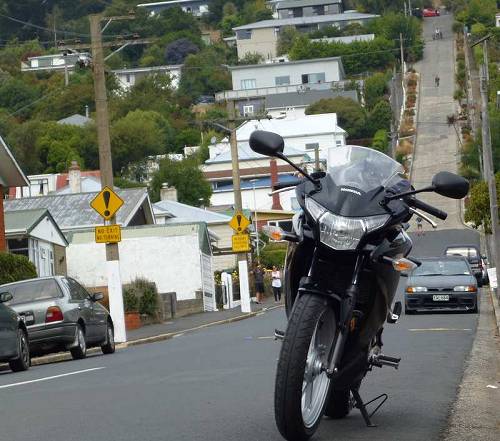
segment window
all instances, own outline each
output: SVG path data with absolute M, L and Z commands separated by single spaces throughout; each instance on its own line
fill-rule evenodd
M 312 150 L 319 149 L 319 143 L 306 143 L 305 146 L 306 150 Z
M 326 6 L 322 5 L 320 6 L 313 6 L 312 9 L 312 15 L 314 16 L 325 15 L 325 10 Z
M 337 147 L 341 147 L 342 145 L 342 141 L 340 140 L 336 140 L 336 145 Z
M 13 295 L 13 299 L 10 303 L 10 305 L 14 305 L 22 303 L 41 301 L 61 297 L 61 292 L 55 279 L 38 279 L 40 280 L 29 281 L 25 281 L 14 284 L 8 286 L 8 291 Z
M 252 116 L 254 113 L 254 105 L 244 105 L 243 108 L 243 116 Z
M 79 302 L 84 300 L 88 298 L 90 296 L 89 295 L 85 289 L 77 282 L 74 279 L 68 278 L 63 279 L 63 280 L 70 293 L 71 300 Z
M 319 73 L 303 74 L 302 77 L 302 84 L 307 84 L 320 83 L 325 82 L 325 73 L 323 72 L 324 73 Z
M 256 87 L 256 79 L 243 79 L 245 80 L 241 80 L 241 89 L 245 90 L 248 89 L 255 89 Z
M 244 30 L 239 30 L 236 32 L 237 40 L 242 40 L 251 39 L 252 37 L 252 30 L 250 29 L 246 29 Z
M 297 17 L 302 17 L 303 15 L 303 9 L 301 8 L 293 8 L 292 7 L 291 12 L 292 17 L 296 18 Z
M 290 83 L 290 76 L 286 75 L 288 76 L 281 76 L 275 77 L 275 84 L 276 86 L 285 85 L 289 85 Z

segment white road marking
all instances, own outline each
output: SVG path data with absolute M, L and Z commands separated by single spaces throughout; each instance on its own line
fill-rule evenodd
M 261 336 L 263 337 L 258 337 L 258 339 L 275 339 L 275 337 L 273 336 Z
M 411 329 L 408 329 L 409 331 L 414 332 L 423 332 L 427 331 L 436 332 L 457 331 L 472 331 L 472 329 L 468 328 L 419 328 L 415 328 Z
M 0 389 L 2 389 L 14 387 L 33 383 L 46 381 L 64 377 L 85 373 L 105 369 L 105 367 L 95 367 L 97 368 L 92 368 L 63 374 L 52 376 L 42 378 L 38 379 L 21 382 L 4 385 L 0 385 Z
M 498 389 L 498 386 L 492 385 L 488 385 L 485 387 L 493 389 Z

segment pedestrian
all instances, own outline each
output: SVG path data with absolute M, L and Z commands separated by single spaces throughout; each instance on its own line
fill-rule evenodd
M 263 299 L 264 289 L 264 271 L 259 264 L 257 264 L 254 270 L 255 291 L 256 293 L 256 302 L 257 304 L 261 303 Z
M 423 227 L 422 223 L 423 219 L 419 216 L 416 218 L 417 226 L 417 236 L 421 236 L 423 233 Z
M 281 300 L 281 289 L 282 285 L 281 280 L 281 274 L 279 270 L 276 266 L 273 266 L 272 273 L 271 272 L 272 280 L 272 285 L 275 302 L 280 302 Z
M 440 79 L 438 75 L 436 75 L 435 78 L 435 83 L 436 87 L 439 87 Z

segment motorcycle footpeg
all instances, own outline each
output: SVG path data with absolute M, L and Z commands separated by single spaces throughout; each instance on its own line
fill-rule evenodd
M 401 358 L 392 357 L 381 354 L 378 357 L 379 360 L 382 361 L 388 361 L 394 363 L 399 363 L 401 360 Z
M 400 358 L 396 358 L 383 355 L 384 354 L 380 354 L 372 357 L 370 361 L 370 364 L 377 367 L 381 367 L 386 366 L 392 367 L 396 369 L 398 369 L 401 360 Z
M 283 340 L 285 335 L 285 332 L 277 329 L 275 329 L 274 334 L 275 340 Z

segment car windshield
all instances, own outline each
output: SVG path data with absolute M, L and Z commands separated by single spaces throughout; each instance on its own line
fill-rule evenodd
M 344 146 L 330 149 L 328 159 L 328 172 L 331 178 L 337 186 L 343 186 L 352 187 L 365 192 L 368 192 L 381 186 L 386 187 L 392 179 L 400 174 L 404 171 L 401 164 L 382 153 L 376 150 L 364 147 L 354 146 Z
M 422 265 L 414 270 L 412 276 L 439 276 L 443 275 L 447 276 L 458 275 L 470 275 L 470 271 L 468 266 L 466 262 L 462 260 L 431 260 L 427 261 L 422 261 Z
M 33 302 L 46 300 L 59 297 L 62 295 L 57 283 L 54 279 L 43 279 L 41 280 L 37 280 L 22 282 L 6 285 L 0 287 L 0 291 L 6 291 L 13 295 L 13 299 L 7 304 L 11 305 L 15 305 L 23 303 Z
M 455 247 L 453 248 L 448 248 L 446 251 L 446 255 L 460 255 L 465 257 L 469 259 L 478 259 L 478 253 L 476 249 L 471 247 Z

